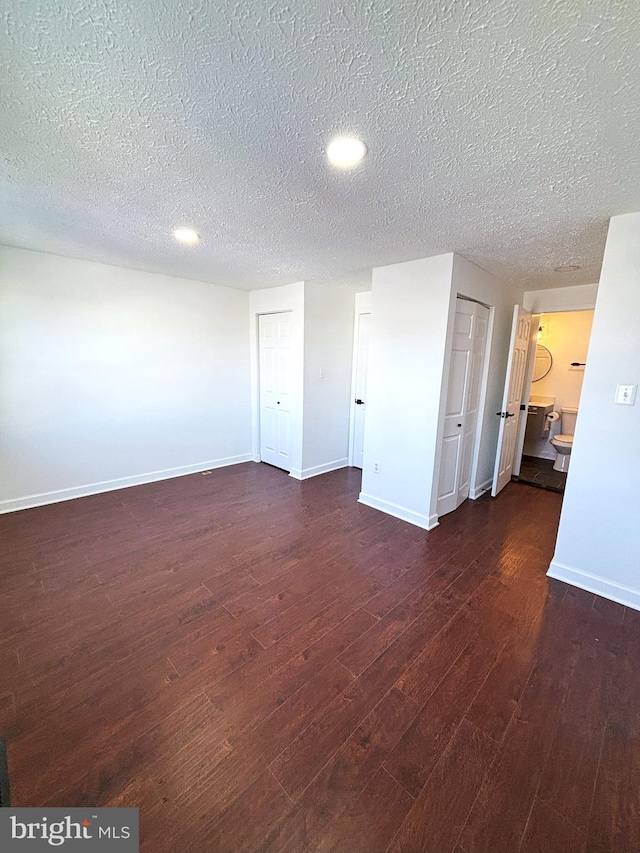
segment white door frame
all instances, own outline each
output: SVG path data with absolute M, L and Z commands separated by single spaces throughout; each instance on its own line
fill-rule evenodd
M 575 304 L 573 308 L 568 306 L 559 308 L 551 307 L 547 310 L 538 308 L 536 313 L 533 316 L 536 321 L 536 332 L 540 322 L 541 314 L 547 314 L 574 313 L 572 312 L 595 310 L 595 302 L 591 304 Z M 537 333 L 531 343 L 531 348 L 528 356 L 529 362 L 523 390 L 523 401 L 529 401 L 532 384 L 532 380 L 535 358 L 535 349 L 537 342 Z M 513 468 L 513 474 L 518 477 L 521 467 L 521 463 L 524 450 L 526 423 L 526 417 L 523 417 L 520 432 L 516 446 L 516 450 Z
M 260 311 L 254 315 L 255 327 L 253 330 L 255 343 L 255 375 L 256 379 L 255 390 L 255 407 L 254 442 L 253 461 L 261 462 L 261 431 L 260 392 L 261 373 L 260 370 L 260 317 L 276 314 L 289 313 L 293 316 L 293 312 L 286 308 L 281 310 Z
M 455 303 L 454 330 L 448 349 L 449 373 L 448 377 L 444 423 L 445 427 L 439 443 L 438 457 L 440 461 L 438 495 L 436 507 L 439 516 L 455 511 L 470 495 L 473 479 L 474 459 L 478 445 L 478 423 L 480 419 L 483 383 L 487 353 L 486 345 L 491 315 L 490 309 L 481 302 L 458 296 Z M 461 314 L 472 317 L 469 338 L 465 332 L 461 333 L 466 338 L 464 351 L 468 353 L 464 379 L 460 413 L 456 415 L 448 414 L 450 406 L 454 378 L 452 374 L 453 354 L 456 349 L 456 320 Z M 454 477 L 454 490 L 445 497 L 441 493 L 441 479 L 446 437 L 451 437 L 459 436 Z M 464 498 L 460 499 L 461 486 L 459 479 L 466 454 L 464 437 L 466 433 L 470 440 L 466 479 L 466 488 L 463 484 Z M 484 309 L 482 319 L 485 325 L 482 335 L 482 346 L 478 352 L 477 327 L 480 308 Z M 470 394 L 475 398 L 473 424 L 468 432 L 468 408 Z M 479 354 L 481 358 L 481 368 L 474 382 L 474 361 Z M 448 424 L 452 420 L 465 421 L 456 425 Z M 449 510 L 444 507 L 456 503 Z M 456 427 L 462 428 L 462 433 L 458 433 Z M 474 312 L 466 315 L 466 310 Z M 462 306 L 474 306 L 467 309 Z
M 533 331 L 533 313 L 517 304 L 514 307 L 503 394 L 499 411 L 495 414 L 500 417 L 491 495 L 494 497 L 511 481 L 522 414 L 521 404 L 524 397 L 524 386 Z M 515 417 L 515 421 L 508 420 Z
M 295 402 L 292 391 L 291 347 L 292 311 L 266 313 L 258 315 L 258 395 L 259 459 L 289 473 L 291 469 L 291 414 L 290 410 L 291 402 Z M 271 317 L 278 318 L 276 325 L 278 330 L 275 336 L 278 349 L 280 345 L 280 323 L 286 323 L 287 331 L 286 341 L 287 363 L 287 380 L 285 391 L 277 386 L 267 391 L 267 384 L 263 384 L 263 373 L 266 363 L 263 358 L 265 342 L 264 333 L 265 324 L 274 326 L 266 319 Z M 272 395 L 273 399 L 280 396 L 282 392 L 283 410 L 287 416 L 287 437 L 286 456 L 283 460 L 279 437 L 275 439 L 274 449 L 270 451 L 266 446 L 266 437 L 263 433 L 263 427 L 266 423 L 263 419 L 266 402 L 266 394 Z M 279 436 L 280 430 L 280 420 L 273 430 Z M 270 410 L 279 418 L 280 410 L 274 407 Z M 279 376 L 279 367 L 273 366 L 273 374 Z M 280 398 L 276 404 L 280 407 Z
M 470 478 L 469 498 L 475 500 L 485 493 L 488 486 L 487 482 L 477 483 L 482 437 L 487 417 L 487 397 L 491 364 L 491 351 L 494 333 L 495 307 L 478 302 L 489 309 L 489 314 L 485 346 L 478 411 Z
M 540 314 L 532 313 L 532 321 L 531 334 L 530 338 L 522 397 L 521 413 L 516 441 L 512 472 L 512 476 L 518 476 L 520 472 L 525 439 L 525 435 L 527 423 L 528 405 L 535 361 L 535 357 L 537 338 L 537 334 L 540 323 Z
M 489 381 L 489 373 L 491 366 L 491 349 L 494 337 L 495 307 L 458 291 L 451 294 L 448 323 L 447 338 L 443 367 L 436 447 L 439 448 L 443 439 L 447 393 L 453 343 L 456 302 L 458 298 L 478 303 L 489 310 L 480 393 L 471 468 L 469 498 L 475 500 L 485 493 L 491 482 L 477 483 L 478 470 L 482 437 L 486 421 L 486 410 Z M 437 451 L 435 461 L 430 504 L 430 516 L 437 524 L 437 500 L 440 477 L 440 455 Z
M 351 387 L 350 410 L 349 434 L 348 464 L 353 468 L 354 448 L 355 419 L 354 415 L 356 390 L 356 373 L 358 349 L 358 337 L 360 317 L 363 314 L 370 314 L 372 311 L 372 291 L 355 293 L 355 307 L 352 364 Z
M 303 373 L 304 295 L 303 282 L 291 285 L 254 290 L 249 293 L 249 319 L 250 369 L 251 395 L 250 403 L 251 411 L 251 437 L 253 461 L 260 462 L 260 420 L 259 319 L 260 315 L 290 312 L 293 324 L 292 337 L 292 349 L 294 353 L 294 383 L 292 387 L 295 398 L 292 402 L 292 434 L 291 455 L 292 471 L 289 475 L 299 479 L 299 471 L 302 466 L 302 431 L 303 415 L 302 406 L 304 378 Z

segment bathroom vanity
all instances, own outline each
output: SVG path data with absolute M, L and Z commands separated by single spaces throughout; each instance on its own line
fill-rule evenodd
M 546 417 L 553 411 L 555 403 L 555 397 L 543 396 L 532 396 L 529 401 L 525 434 L 525 439 L 540 440 L 548 437 L 550 424 Z

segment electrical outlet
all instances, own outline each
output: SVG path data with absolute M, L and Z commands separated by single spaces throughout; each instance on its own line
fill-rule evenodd
M 381 471 L 381 465 L 380 461 L 374 461 L 373 465 L 373 469 L 374 473 L 380 473 Z
M 326 372 L 325 368 L 320 368 L 320 372 L 319 377 L 320 379 L 324 379 L 326 376 Z
M 633 406 L 635 404 L 637 385 L 618 385 L 616 390 L 615 401 L 616 404 L 629 405 Z

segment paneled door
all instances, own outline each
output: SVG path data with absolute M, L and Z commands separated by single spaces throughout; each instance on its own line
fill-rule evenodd
M 500 420 L 494 476 L 491 494 L 495 497 L 511 479 L 518 435 L 521 412 L 520 408 L 524 389 L 529 347 L 531 336 L 532 314 L 516 304 L 514 312 L 507 371 L 501 411 L 496 413 Z
M 371 317 L 371 313 L 362 313 L 358 314 L 355 372 L 355 381 L 354 385 L 355 397 L 352 403 L 353 407 L 353 466 L 362 469 L 363 465 L 364 432 L 365 424 L 367 389 L 367 372 Z
M 438 494 L 437 511 L 439 516 L 453 511 L 469 496 L 470 480 L 477 423 L 489 314 L 489 309 L 478 303 L 458 298 L 456 304 L 443 437 L 441 447 L 441 463 Z
M 290 345 L 291 335 L 291 313 L 284 312 L 259 316 L 259 389 L 260 411 L 260 457 L 262 461 L 290 472 L 290 423 L 291 377 Z

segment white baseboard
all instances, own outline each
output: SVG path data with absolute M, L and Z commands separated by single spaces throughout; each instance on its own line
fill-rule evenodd
M 135 486 L 171 478 L 183 476 L 203 471 L 251 461 L 251 453 L 214 460 L 127 477 L 110 480 L 7 500 L 0 501 L 0 514 L 3 514 L 83 497 Z
M 479 498 L 483 494 L 487 492 L 491 488 L 493 480 L 490 478 L 481 484 L 474 487 L 470 489 L 469 496 L 470 499 L 475 500 Z
M 435 514 L 428 516 L 417 513 L 407 508 L 397 504 L 383 500 L 361 492 L 358 499 L 360 503 L 383 512 L 426 530 L 431 530 L 438 525 L 438 516 Z
M 640 611 L 640 590 L 628 587 L 565 565 L 554 560 L 551 564 L 547 573 L 548 576 L 621 604 Z
M 348 458 L 341 459 L 304 469 L 292 468 L 288 475 L 299 480 L 303 480 L 346 467 L 348 466 Z
M 522 454 L 525 455 L 532 456 L 536 458 L 551 460 L 555 460 L 557 455 L 554 450 L 546 451 L 547 450 L 532 454 Z

